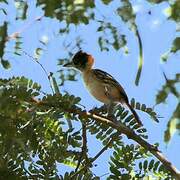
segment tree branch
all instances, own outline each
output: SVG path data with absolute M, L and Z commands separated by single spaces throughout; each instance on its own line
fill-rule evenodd
M 139 136 L 131 129 L 126 126 L 122 123 L 117 121 L 115 122 L 105 117 L 91 113 L 92 112 L 83 111 L 80 109 L 75 108 L 71 108 L 69 109 L 64 109 L 65 111 L 69 113 L 73 113 L 74 115 L 78 115 L 84 119 L 84 120 L 88 120 L 88 118 L 94 119 L 95 120 L 101 123 L 106 124 L 115 129 L 120 133 L 121 133 L 127 136 L 128 138 L 133 140 L 143 147 L 145 149 L 151 152 L 164 166 L 172 175 L 177 180 L 179 180 L 180 178 L 180 171 L 174 166 L 172 164 L 158 149 L 158 148 L 153 145 L 152 145 L 143 139 Z M 50 104 L 45 104 L 43 102 L 39 104 L 50 106 L 48 105 Z
M 82 160 L 82 159 L 85 154 L 85 165 L 86 163 L 87 158 L 88 160 L 87 156 L 86 152 L 87 154 L 87 141 L 86 130 L 86 126 L 85 122 L 82 122 L 82 136 L 83 140 L 81 153 L 79 158 L 77 166 L 75 170 L 75 172 L 77 172 Z
M 89 113 L 91 112 L 82 111 L 78 109 L 69 109 L 68 112 L 71 113 L 77 114 L 83 117 L 87 117 L 85 119 L 91 118 L 99 122 L 108 124 L 110 126 L 118 131 L 118 132 L 123 134 L 127 136 L 128 138 L 133 140 L 136 141 L 136 142 L 147 150 L 151 152 L 157 159 L 159 159 L 166 169 L 173 175 L 176 180 L 179 180 L 180 178 L 180 171 L 174 166 L 172 164 L 158 149 L 158 148 L 152 145 L 143 139 L 134 132 L 134 131 L 127 127 L 123 124 L 119 122 L 114 122 L 104 117 L 95 114 Z

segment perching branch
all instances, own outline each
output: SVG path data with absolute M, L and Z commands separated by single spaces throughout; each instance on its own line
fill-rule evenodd
M 173 175 L 176 180 L 179 180 L 180 178 L 180 171 L 174 166 L 172 164 L 158 149 L 158 148 L 152 145 L 143 139 L 139 136 L 132 130 L 120 122 L 114 122 L 106 118 L 92 113 L 79 110 L 75 109 L 69 109 L 68 112 L 71 113 L 79 115 L 85 118 L 86 119 L 90 118 L 95 120 L 104 124 L 104 123 L 107 124 L 118 131 L 118 132 L 123 134 L 127 136 L 128 138 L 133 140 L 135 141 L 145 149 L 149 151 L 158 159 L 159 159 L 166 169 Z
M 131 129 L 126 126 L 122 123 L 117 121 L 115 122 L 105 117 L 91 113 L 92 112 L 83 111 L 79 109 L 75 108 L 72 108 L 64 110 L 69 113 L 72 113 L 81 117 L 85 120 L 92 119 L 103 124 L 109 125 L 111 127 L 117 130 L 119 134 L 120 133 L 121 133 L 127 136 L 127 138 L 131 139 L 138 143 L 140 145 L 145 149 L 152 153 L 164 166 L 172 175 L 177 180 L 179 180 L 180 178 L 180 171 L 174 166 L 172 164 L 158 149 L 158 148 L 153 145 L 152 145 L 143 139 L 139 136 Z M 51 106 L 52 105 L 44 103 L 42 102 L 37 103 L 39 104 L 49 106 Z M 77 173 L 78 172 L 74 173 L 77 174 Z M 95 160 L 97 159 L 96 157 Z

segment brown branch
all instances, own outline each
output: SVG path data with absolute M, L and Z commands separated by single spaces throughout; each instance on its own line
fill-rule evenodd
M 85 164 L 87 159 L 89 159 L 87 157 L 87 153 L 86 155 L 87 151 L 87 142 L 86 129 L 86 125 L 84 121 L 82 124 L 82 136 L 83 140 L 81 153 L 79 158 L 77 166 L 75 170 L 76 173 L 81 163 L 83 156 L 85 156 Z
M 70 109 L 66 109 L 67 112 L 75 114 L 85 119 L 86 120 L 89 118 L 93 119 L 101 123 L 106 124 L 115 129 L 120 133 L 124 134 L 125 135 L 130 139 L 134 140 L 135 141 L 145 149 L 151 152 L 164 166 L 172 175 L 177 180 L 179 180 L 180 178 L 180 171 L 163 155 L 158 148 L 153 145 L 152 145 L 143 139 L 139 136 L 132 130 L 123 124 L 123 123 L 115 121 L 117 122 L 115 122 L 108 119 L 108 118 L 85 111 L 83 111 L 79 109 L 72 108 Z M 43 102 L 42 101 L 41 105 L 45 105 L 50 106 L 50 105 Z
M 67 112 L 77 114 L 83 117 L 86 117 L 86 119 L 91 118 L 99 122 L 108 124 L 110 126 L 118 131 L 118 132 L 123 134 L 127 136 L 128 138 L 133 140 L 136 141 L 136 142 L 147 150 L 151 152 L 157 159 L 159 159 L 166 169 L 173 175 L 175 179 L 179 180 L 180 178 L 180 171 L 174 166 L 172 164 L 158 149 L 158 148 L 152 145 L 143 139 L 134 132 L 134 131 L 127 127 L 123 124 L 119 122 L 114 122 L 104 117 L 98 116 L 100 115 L 93 114 L 89 112 L 79 110 L 75 109 L 71 109 Z

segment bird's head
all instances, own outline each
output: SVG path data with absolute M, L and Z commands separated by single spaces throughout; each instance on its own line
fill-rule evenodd
M 71 61 L 63 66 L 66 67 L 72 67 L 77 69 L 83 72 L 84 71 L 90 70 L 92 68 L 94 61 L 93 57 L 85 52 L 84 52 L 81 50 L 79 51 L 73 56 L 72 61 Z

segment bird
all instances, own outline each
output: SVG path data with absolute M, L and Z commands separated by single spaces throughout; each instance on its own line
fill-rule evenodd
M 129 109 L 133 115 L 138 124 L 141 126 L 143 125 L 138 115 L 129 102 L 128 97 L 124 89 L 116 79 L 108 73 L 102 70 L 93 68 L 94 63 L 94 59 L 92 55 L 82 51 L 83 50 L 80 50 L 73 56 L 71 61 L 63 65 L 65 67 L 69 67 L 74 68 L 78 70 L 82 73 L 82 77 L 84 81 L 85 86 L 92 96 L 93 96 L 99 101 L 103 103 L 107 106 L 108 110 L 108 114 L 112 114 L 114 105 L 119 103 L 123 105 L 125 104 Z

